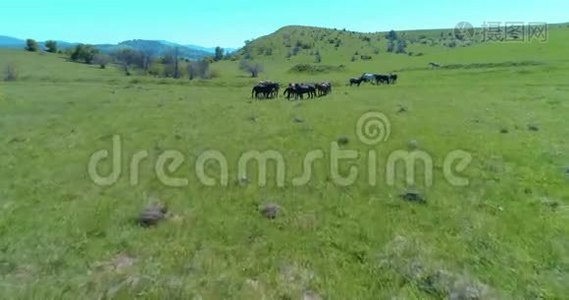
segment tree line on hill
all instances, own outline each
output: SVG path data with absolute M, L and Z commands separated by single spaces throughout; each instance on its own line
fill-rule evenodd
M 123 71 L 125 75 L 130 76 L 136 70 L 139 74 L 173 78 L 177 79 L 187 77 L 191 80 L 198 78 L 203 79 L 210 79 L 219 76 L 218 72 L 209 68 L 212 63 L 224 60 L 235 60 L 236 58 L 220 47 L 216 47 L 213 55 L 199 60 L 191 60 L 180 57 L 179 52 L 177 47 L 163 55 L 158 55 L 155 48 L 145 47 L 141 49 L 125 48 L 106 53 L 89 44 L 79 44 L 72 48 L 61 50 L 57 48 L 57 42 L 50 40 L 45 43 L 46 52 L 64 54 L 73 62 L 82 63 L 99 66 L 99 68 L 104 69 L 110 64 L 116 65 Z M 257 76 L 264 71 L 264 66 L 258 62 L 254 62 L 249 59 L 242 59 L 239 64 L 239 69 L 250 74 L 252 78 Z M 36 52 L 40 51 L 39 43 L 32 39 L 27 39 L 25 50 L 32 52 Z
M 40 47 L 38 42 L 32 39 L 27 39 L 25 49 L 28 51 L 35 52 L 40 50 Z M 45 42 L 46 53 L 47 52 L 54 53 L 58 52 L 58 49 L 57 42 L 53 40 L 49 40 Z

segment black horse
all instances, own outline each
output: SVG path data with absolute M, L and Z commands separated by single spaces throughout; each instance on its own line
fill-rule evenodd
M 291 96 L 294 96 L 295 99 L 304 99 L 304 95 L 308 93 L 308 99 L 312 99 L 312 98 L 316 97 L 316 86 L 312 84 L 298 84 L 294 83 L 296 84 L 289 84 L 289 85 L 285 90 L 283 94 L 284 96 L 285 94 L 290 101 Z
M 379 83 L 385 84 L 389 84 L 390 82 L 390 75 L 378 74 L 374 74 L 374 78 L 377 85 L 381 84 Z
M 355 84 L 359 87 L 364 80 L 364 79 L 360 77 L 361 78 L 352 78 L 349 80 L 350 84 L 350 86 L 353 86 Z
M 252 98 L 253 98 L 259 99 L 261 94 L 265 99 L 269 99 L 275 97 L 279 98 L 278 97 L 280 86 L 278 83 L 268 82 L 262 82 L 253 87 L 252 92 Z
M 391 73 L 389 74 L 374 74 L 376 84 L 382 83 L 383 84 L 394 84 L 397 82 L 398 76 L 399 75 Z
M 390 73 L 389 77 L 390 81 L 389 79 L 390 84 L 395 84 L 397 82 L 398 76 L 397 74 Z
M 318 94 L 319 97 L 328 95 L 328 94 L 332 92 L 332 84 L 329 82 L 322 82 L 324 83 L 319 83 L 315 85 L 317 90 Z

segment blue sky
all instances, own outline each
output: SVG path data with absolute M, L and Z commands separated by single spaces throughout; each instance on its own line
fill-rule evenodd
M 131 39 L 159 39 L 185 44 L 194 44 L 208 46 L 241 47 L 244 41 L 268 34 L 286 25 L 308 25 L 367 32 L 414 29 L 453 28 L 458 22 L 467 21 L 478 27 L 485 22 L 542 22 L 557 23 L 569 21 L 569 0 L 479 0 L 473 1 L 429 0 L 401 0 L 383 1 L 331 0 L 321 1 L 299 0 L 276 1 L 266 0 L 191 0 L 131 1 L 109 0 L 82 1 L 60 0 L 2 0 L 0 7 L 0 34 L 22 38 L 33 38 L 39 40 L 54 39 L 72 42 L 97 43 L 114 43 Z

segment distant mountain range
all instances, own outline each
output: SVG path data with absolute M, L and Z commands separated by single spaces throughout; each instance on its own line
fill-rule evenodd
M 93 45 L 102 52 L 108 53 L 127 48 L 149 51 L 158 56 L 164 55 L 178 48 L 178 53 L 180 57 L 194 60 L 210 56 L 215 53 L 215 48 L 210 48 L 194 45 L 183 45 L 161 40 L 143 40 L 138 39 L 134 40 L 124 41 L 117 44 L 99 44 Z M 23 49 L 25 46 L 25 40 L 7 36 L 0 36 L 0 48 Z M 73 47 L 80 43 L 73 43 L 62 41 L 57 41 L 58 49 L 64 49 Z M 237 49 L 230 48 L 224 49 L 226 53 L 231 53 L 237 51 Z M 38 42 L 41 48 L 45 48 L 45 42 Z

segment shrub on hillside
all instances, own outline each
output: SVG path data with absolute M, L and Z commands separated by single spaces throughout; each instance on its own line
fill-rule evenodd
M 293 57 L 294 56 L 299 55 L 297 54 L 301 51 L 301 47 L 296 46 L 292 49 L 291 53 Z
M 290 69 L 290 72 L 299 73 L 317 74 L 320 73 L 339 72 L 345 70 L 345 66 L 343 65 L 336 66 L 328 65 L 319 65 L 303 64 L 299 64 L 294 66 Z
M 8 63 L 5 67 L 4 69 L 3 76 L 4 81 L 16 81 L 18 78 L 19 74 L 18 69 L 14 63 Z
M 447 47 L 452 48 L 456 48 L 458 44 L 456 44 L 458 43 L 454 40 L 451 41 L 446 44 Z

